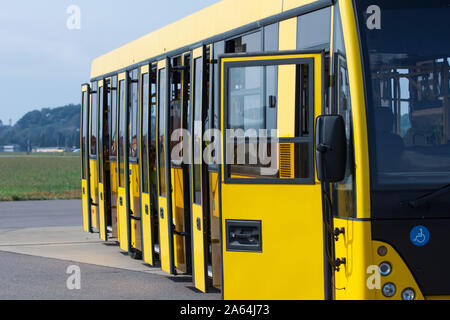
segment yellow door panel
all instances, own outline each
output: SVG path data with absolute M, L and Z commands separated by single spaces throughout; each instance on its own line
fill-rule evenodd
M 182 233 L 186 232 L 185 227 L 184 199 L 183 178 L 183 170 L 180 168 L 171 168 L 172 172 L 171 176 L 173 191 L 172 196 L 173 220 L 173 224 L 176 231 Z M 187 271 L 186 258 L 185 237 L 181 235 L 174 233 L 173 237 L 174 249 L 174 262 L 175 266 L 180 272 L 184 273 Z
M 83 179 L 82 182 L 82 204 L 83 224 L 83 230 L 86 232 L 90 232 L 90 224 L 88 203 L 88 199 L 87 190 L 88 190 L 87 185 L 87 180 Z
M 118 209 L 117 211 L 118 205 L 118 177 L 117 170 L 118 166 L 116 161 L 111 161 L 110 164 L 110 184 L 111 210 L 111 214 L 112 234 L 112 238 L 117 238 L 118 240 Z
M 220 225 L 219 197 L 219 184 L 218 173 L 214 172 L 209 173 L 209 178 L 210 204 L 210 212 L 211 244 L 210 242 L 211 250 L 212 278 L 212 286 L 220 290 L 221 286 L 222 271 L 221 264 Z
M 224 299 L 261 299 L 324 299 L 324 268 L 321 199 L 320 184 L 310 186 L 260 185 L 238 185 L 222 184 L 222 209 L 223 239 L 226 239 L 226 221 L 230 219 L 245 220 L 260 220 L 262 231 L 262 252 L 239 252 L 227 251 L 224 243 L 223 261 L 224 283 Z
M 105 241 L 107 240 L 107 225 L 104 200 L 105 199 L 104 192 L 104 187 L 102 183 L 98 183 L 99 201 L 99 208 L 98 206 L 99 212 L 99 230 L 100 238 Z
M 131 237 L 131 244 L 132 248 L 142 251 L 141 236 L 141 221 L 140 223 L 141 211 L 140 189 L 139 182 L 139 165 L 134 163 L 129 164 L 130 178 L 130 209 L 133 214 L 133 217 L 138 219 L 130 219 L 131 229 L 130 227 Z
M 206 292 L 206 278 L 207 274 L 205 257 L 205 240 L 203 220 L 203 209 L 201 205 L 192 204 L 192 222 L 193 250 L 193 264 L 194 268 L 193 273 L 195 288 L 203 292 Z
M 160 246 L 160 251 L 161 269 L 168 273 L 173 273 L 172 266 L 172 249 L 170 246 L 171 242 L 169 238 L 169 225 L 167 207 L 167 199 L 164 197 L 159 197 L 159 224 Z
M 223 127 L 231 124 L 235 127 L 253 128 L 256 122 L 264 129 L 278 129 L 279 142 L 273 162 L 276 173 L 265 176 L 261 165 L 232 163 L 222 166 L 221 197 L 222 253 L 223 281 L 222 293 L 225 299 L 259 299 L 324 299 L 329 276 L 326 266 L 327 261 L 324 249 L 324 229 L 321 184 L 315 179 L 314 160 L 314 118 L 322 113 L 322 85 L 323 81 L 322 52 L 291 52 L 260 56 L 230 56 L 220 58 L 222 81 L 221 86 Z M 261 77 L 251 77 L 252 72 L 274 69 L 278 71 L 264 80 L 278 88 L 272 91 L 270 106 L 263 108 L 260 116 L 254 116 L 254 103 L 247 101 L 255 96 L 269 95 Z M 221 162 L 225 163 L 230 142 L 226 140 L 227 145 Z M 254 179 L 245 178 L 246 172 L 253 173 Z M 269 119 L 269 108 L 276 108 Z M 244 119 L 240 125 L 238 114 Z M 251 95 L 246 91 L 256 88 Z
M 89 161 L 90 169 L 90 187 L 92 203 L 91 206 L 92 227 L 98 229 L 99 229 L 98 205 L 98 187 L 97 166 L 97 161 L 92 159 Z
M 118 191 L 118 218 L 119 238 L 120 248 L 124 251 L 129 251 L 129 245 L 128 222 L 127 214 L 126 193 L 126 189 L 119 186 Z
M 142 209 L 143 207 L 142 214 L 142 235 L 143 239 L 142 243 L 143 247 L 142 249 L 143 253 L 143 260 L 150 265 L 154 265 L 154 258 L 153 249 L 154 251 L 153 237 L 152 220 L 150 202 L 150 195 L 142 192 Z
M 89 137 L 88 133 L 89 123 L 89 96 L 90 88 L 88 84 L 82 86 L 81 106 L 80 125 L 80 138 L 81 172 L 81 176 L 82 206 L 83 228 L 84 232 L 92 232 L 91 216 L 90 209 L 90 194 L 89 185 L 90 187 L 89 175 L 88 148 L 88 144 Z

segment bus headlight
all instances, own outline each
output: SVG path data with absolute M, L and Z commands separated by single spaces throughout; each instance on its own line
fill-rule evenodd
M 394 284 L 392 283 L 386 283 L 382 288 L 382 292 L 384 296 L 389 298 L 394 296 L 396 292 L 396 288 Z
M 407 289 L 403 290 L 402 295 L 402 299 L 405 300 L 414 300 L 415 298 L 415 294 L 414 290 L 410 288 L 405 288 Z
M 379 272 L 382 276 L 386 276 L 390 274 L 392 270 L 392 267 L 390 263 L 386 262 L 382 262 L 379 266 Z

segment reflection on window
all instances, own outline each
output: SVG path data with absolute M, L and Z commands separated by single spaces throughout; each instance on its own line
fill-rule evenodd
M 393 61 L 387 61 L 381 56 L 377 56 L 372 65 L 372 86 L 373 92 L 374 118 L 376 125 L 376 140 L 377 164 L 380 171 L 386 178 L 392 173 L 435 172 L 446 172 L 450 171 L 449 100 L 449 64 L 448 59 L 424 60 L 419 60 L 415 57 L 399 57 Z
M 97 82 L 96 82 L 92 84 L 93 93 L 91 95 L 91 124 L 90 122 L 91 128 L 90 153 L 92 155 L 96 155 L 97 153 L 97 137 L 98 131 L 97 133 L 98 121 L 98 113 L 97 92 Z
M 88 117 L 88 94 L 85 90 L 82 94 L 82 126 L 81 130 L 82 134 L 81 153 L 82 161 L 82 179 L 86 179 L 87 175 L 86 159 L 85 158 L 87 150 L 87 139 L 88 133 L 87 135 L 88 127 L 87 129 Z
M 182 124 L 181 113 L 181 105 L 182 83 L 181 78 L 182 72 L 178 70 L 172 70 L 171 74 L 170 85 L 170 90 L 169 123 L 169 137 L 171 137 L 174 131 L 181 128 Z M 174 141 L 170 138 L 169 145 L 169 154 L 172 154 L 173 149 L 180 141 Z M 181 57 L 177 57 L 172 60 L 173 67 L 181 66 Z
M 119 105 L 118 128 L 118 151 L 119 173 L 119 187 L 125 187 L 125 129 L 125 123 L 124 125 L 126 112 L 125 92 L 126 88 L 125 87 L 125 81 L 121 80 L 119 83 Z
M 405 185 L 422 188 L 426 185 L 442 185 L 450 183 L 450 150 L 449 85 L 450 43 L 447 38 L 450 27 L 450 8 L 447 1 L 414 1 L 410 2 L 388 1 L 377 1 L 382 10 L 381 29 L 370 29 L 366 27 L 367 7 L 373 3 L 368 0 L 360 0 L 356 4 L 364 56 L 368 94 L 368 120 L 374 187 L 382 190 L 389 186 Z
M 329 47 L 330 40 L 331 24 L 331 6 L 323 9 L 312 12 L 298 17 L 298 28 L 297 37 L 298 49 L 309 49 Z
M 202 77 L 202 58 L 199 58 L 194 61 L 194 111 L 193 150 L 194 159 L 193 170 L 193 184 L 194 188 L 193 193 L 194 203 L 201 204 L 201 182 L 202 146 Z
M 103 115 L 104 109 L 104 87 L 102 86 L 103 87 L 99 87 L 98 91 L 99 99 L 99 109 L 98 132 L 98 158 L 99 164 L 98 177 L 98 181 L 99 183 L 103 183 L 103 171 L 104 161 L 103 163 L 104 155 L 104 144 L 103 146 L 104 138 L 103 134 L 104 130 L 104 113 Z
M 233 67 L 228 68 L 227 89 L 227 113 L 226 160 L 229 178 L 307 179 L 312 177 L 312 153 L 310 149 L 312 145 L 311 124 L 311 119 L 313 107 L 312 86 L 312 64 L 283 65 L 283 75 L 292 81 L 294 90 L 284 101 L 283 105 L 279 106 L 278 81 L 280 69 L 278 65 L 271 65 L 267 62 L 260 65 L 245 66 L 244 61 L 242 67 Z M 278 139 L 277 134 L 278 125 L 292 127 L 293 136 Z M 281 120 L 277 119 L 278 107 L 283 107 L 284 114 L 291 112 L 289 119 L 285 118 Z M 289 109 L 289 101 L 292 105 Z
M 240 37 L 225 42 L 225 53 L 238 53 L 253 52 L 257 52 L 262 51 L 262 39 L 261 32 L 260 31 Z
M 138 69 L 129 72 L 128 104 L 129 120 L 128 127 L 129 133 L 128 154 L 130 158 L 137 158 L 137 143 L 138 145 L 137 136 L 137 128 L 138 122 L 137 124 L 138 114 L 137 110 L 138 100 Z
M 166 143 L 165 139 L 166 119 L 165 103 L 166 99 L 166 69 L 160 69 L 159 72 L 159 97 L 158 101 L 159 117 L 159 129 L 158 127 L 159 135 L 159 139 L 158 143 L 159 149 L 159 157 L 158 161 L 159 165 L 159 178 L 160 196 L 165 197 L 167 196 L 166 173 L 166 156 L 165 147 Z
M 110 124 L 110 131 L 109 135 L 110 141 L 110 156 L 115 157 L 117 156 L 117 76 L 113 76 L 110 90 L 111 98 L 111 103 L 110 108 L 111 112 L 108 113 L 108 121 Z M 108 101 L 109 103 L 109 98 Z
M 149 153 L 149 157 L 150 161 L 149 165 L 151 189 L 151 193 L 152 203 L 156 203 L 157 193 L 157 160 L 156 156 L 157 150 L 157 130 L 156 132 L 157 124 L 157 73 L 156 66 L 152 66 L 149 77 L 150 82 L 150 115 L 149 113 L 150 121 L 150 134 Z
M 142 150 L 142 159 L 141 163 L 142 171 L 142 192 L 147 193 L 149 192 L 149 156 L 148 140 L 149 122 L 149 74 L 145 73 L 142 77 L 142 87 L 141 91 L 142 93 L 141 97 L 142 97 L 141 103 L 142 107 L 142 144 L 141 142 Z

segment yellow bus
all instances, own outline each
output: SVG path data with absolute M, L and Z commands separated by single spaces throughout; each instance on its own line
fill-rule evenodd
M 450 297 L 449 258 L 444 253 L 450 241 L 446 236 L 450 226 L 450 43 L 448 39 L 450 8 L 448 1 L 328 0 L 223 0 L 213 5 L 97 58 L 92 62 L 90 83 L 82 86 L 81 154 L 82 160 L 83 227 L 86 232 L 99 232 L 101 239 L 118 242 L 122 251 L 172 275 L 192 275 L 193 286 L 203 292 L 220 291 L 223 299 L 433 299 Z

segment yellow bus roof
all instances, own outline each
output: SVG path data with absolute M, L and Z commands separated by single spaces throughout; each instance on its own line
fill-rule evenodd
M 182 47 L 195 44 L 203 40 L 280 13 L 315 2 L 317 0 L 223 0 L 204 9 L 144 36 L 93 60 L 91 68 L 91 78 L 95 78 L 127 67 L 164 54 Z

